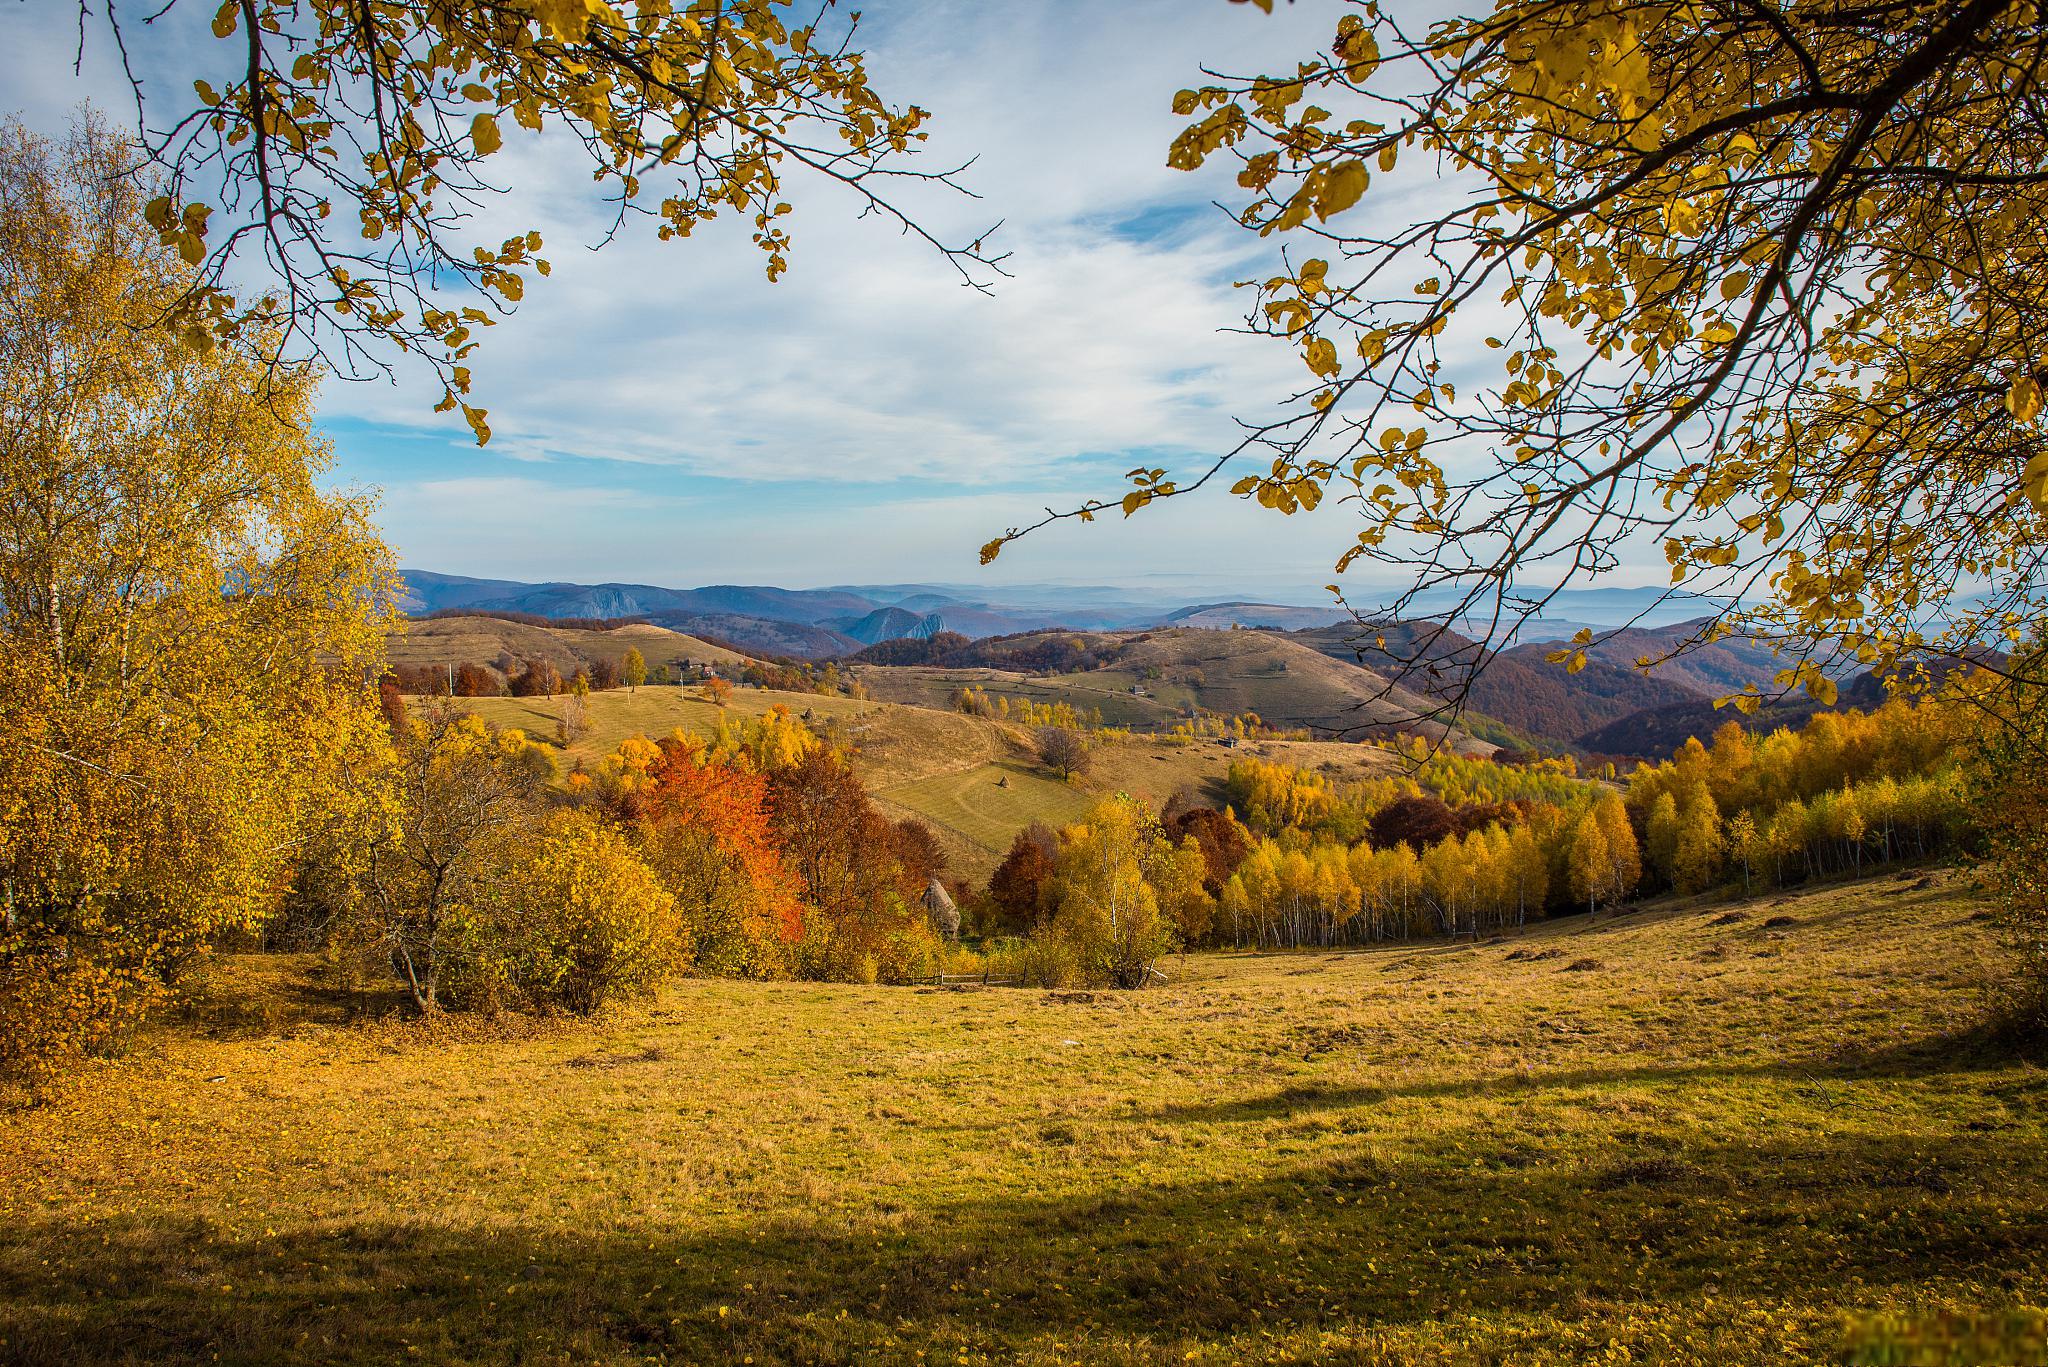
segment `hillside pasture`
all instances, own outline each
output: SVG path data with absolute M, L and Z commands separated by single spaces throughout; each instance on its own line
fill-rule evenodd
M 466 662 L 489 667 L 502 678 L 504 661 L 547 660 L 565 677 L 602 659 L 619 665 L 628 650 L 638 648 L 650 669 L 679 664 L 731 666 L 747 664 L 747 657 L 697 638 L 649 624 L 633 624 L 606 630 L 538 626 L 498 618 L 459 616 L 409 621 L 386 638 L 387 659 L 396 667 L 458 667 Z
M 1497 942 L 1398 946 L 1350 953 L 1194 957 L 1144 994 L 953 991 L 691 980 L 597 1025 L 349 1023 L 331 992 L 267 959 L 227 963 L 204 997 L 122 1059 L 98 1061 L 47 1106 L 0 1113 L 0 1359 L 29 1366 L 140 1362 L 545 1364 L 732 1363 L 1660 1363 L 1691 1364 L 2040 1362 L 2048 1311 L 2048 1072 L 1976 1032 L 1995 947 L 1975 901 L 1914 874 L 1741 904 L 1679 904 L 1595 924 L 1576 917 Z
M 1119 652 L 1113 665 L 1056 675 L 1032 675 L 997 669 L 864 666 L 859 676 L 876 697 L 917 705 L 945 707 L 961 687 L 978 686 L 990 692 L 1040 703 L 1065 702 L 1084 713 L 1098 709 L 1107 724 L 1149 731 L 1169 731 L 1189 709 L 1228 715 L 1254 712 L 1274 727 L 1359 736 L 1387 728 L 1436 734 L 1444 729 L 1436 722 L 1415 720 L 1430 713 L 1430 704 L 1368 669 L 1333 658 L 1284 635 L 1260 630 L 1163 629 L 1117 636 L 1098 634 L 1084 638 L 1100 649 Z M 1494 746 L 1455 729 L 1450 735 L 1453 748 L 1466 753 L 1489 754 Z
M 973 850 L 948 851 L 951 862 L 981 871 L 999 859 L 1019 830 L 1038 820 L 1056 827 L 1082 818 L 1095 798 L 1078 786 L 1060 781 L 1021 761 L 1006 760 L 939 775 L 877 792 L 878 799 L 959 838 Z
M 1206 803 L 1224 802 L 1223 781 L 1232 760 L 1254 756 L 1322 770 L 1336 780 L 1378 777 L 1401 771 L 1399 757 L 1375 747 L 1341 742 L 1261 741 L 1230 749 L 1211 739 L 1183 745 L 1145 736 L 1094 737 L 1088 770 L 1071 783 L 1061 783 L 1036 764 L 1028 728 L 928 707 L 742 687 L 734 691 L 727 713 L 735 721 L 760 715 L 778 704 L 799 715 L 808 711 L 833 740 L 851 747 L 855 769 L 893 816 L 924 819 L 940 836 L 952 873 L 979 882 L 994 868 L 1016 833 L 1035 820 L 1057 826 L 1078 819 L 1097 798 L 1124 791 L 1159 806 L 1179 792 Z M 591 729 L 576 743 L 555 749 L 562 768 L 595 764 L 630 736 L 660 738 L 678 730 L 709 737 L 718 725 L 720 710 L 698 687 L 648 687 L 592 693 L 585 700 Z M 553 745 L 564 698 L 456 698 L 454 705 Z

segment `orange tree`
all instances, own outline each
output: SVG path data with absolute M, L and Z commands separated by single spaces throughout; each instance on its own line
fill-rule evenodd
M 633 771 L 623 788 L 623 814 L 633 821 L 644 859 L 675 899 L 678 921 L 695 946 L 695 966 L 703 972 L 758 977 L 788 976 L 805 921 L 798 880 L 788 871 L 770 825 L 766 780 L 741 762 L 707 753 L 702 740 L 677 735 L 652 746 L 621 747 L 620 757 Z

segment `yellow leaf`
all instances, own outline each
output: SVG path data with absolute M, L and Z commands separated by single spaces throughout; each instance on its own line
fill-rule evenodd
M 1361 161 L 1349 160 L 1331 167 L 1325 175 L 1315 206 L 1318 221 L 1326 220 L 1350 208 L 1361 199 L 1369 184 L 1369 174 Z
M 503 143 L 495 116 L 487 113 L 479 113 L 473 120 L 471 133 L 473 145 L 478 154 L 488 156 L 498 150 Z
M 1334 377 L 1340 370 L 1334 345 L 1330 340 L 1323 338 L 1313 338 L 1305 345 L 1303 354 L 1305 362 L 1314 373 L 1325 378 Z
M 2012 382 L 2004 401 L 2007 411 L 2019 422 L 2030 422 L 2040 413 L 2042 406 L 2042 392 L 2040 384 L 2029 375 L 2021 375 Z

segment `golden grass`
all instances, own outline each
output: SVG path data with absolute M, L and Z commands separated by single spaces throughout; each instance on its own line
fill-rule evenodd
M 217 1024 L 168 1027 L 123 1060 L 99 1062 L 49 1106 L 0 1114 L 0 1360 L 21 1364 L 195 1361 L 266 1363 L 1022 1362 L 1697 1363 L 2040 1361 L 2048 1273 L 2048 1073 L 1970 1033 L 1994 961 L 1991 935 L 1964 894 L 1887 878 L 1743 907 L 1679 906 L 1607 923 L 1562 922 L 1501 943 L 1258 957 L 1199 956 L 1146 994 L 947 991 L 697 981 L 599 1024 L 505 1029 L 338 1024 L 269 960 L 235 966 L 218 990 Z
M 386 637 L 387 656 L 394 665 L 494 665 L 504 653 L 522 659 L 547 659 L 567 677 L 580 665 L 603 659 L 619 664 L 630 647 L 639 649 L 650 668 L 687 660 L 698 665 L 743 663 L 747 657 L 700 639 L 649 624 L 636 624 L 605 631 L 558 627 L 539 627 L 498 618 L 459 616 L 409 621 Z
M 877 797 L 957 836 L 980 852 L 979 864 L 1000 858 L 1018 832 L 1037 819 L 1055 826 L 1081 820 L 1095 799 L 1077 786 L 1061 781 L 1019 760 L 1005 760 L 936 776 L 879 792 Z

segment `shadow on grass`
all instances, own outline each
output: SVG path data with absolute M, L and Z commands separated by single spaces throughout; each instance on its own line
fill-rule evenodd
M 1773 1079 L 1790 1084 L 1836 1083 L 1992 1071 L 2022 1059 L 2037 1063 L 2044 1050 L 2037 1044 L 2000 1031 L 1996 1022 L 1984 1022 L 1876 1050 L 1851 1050 L 1829 1060 L 1735 1064 L 1706 1064 L 1542 1070 L 1408 1084 L 1343 1086 L 1295 1085 L 1262 1097 L 1167 1105 L 1145 1114 L 1144 1119 L 1171 1124 L 1212 1124 L 1263 1121 L 1381 1104 L 1400 1098 L 1450 1098 L 1535 1091 L 1667 1083 L 1683 1084 L 1750 1079 Z
M 2048 1209 L 1994 1205 L 1976 1179 L 2040 1166 L 2039 1145 L 2014 1134 L 1969 1142 L 1805 1136 L 1775 1144 L 1666 1144 L 1612 1153 L 1590 1169 L 1505 1141 L 1491 1162 L 1424 1150 L 1395 1165 L 1359 1148 L 1255 1182 L 1123 1187 L 1089 1199 L 992 1198 L 937 1206 L 913 1220 L 847 1210 L 686 1232 L 643 1219 L 604 1229 L 541 1229 L 395 1213 L 385 1221 L 250 1235 L 188 1223 L 25 1221 L 0 1232 L 0 1360 L 15 1364 L 357 1362 L 518 1363 L 895 1361 L 969 1347 L 1001 1361 L 1058 1344 L 1080 1359 L 1179 1362 L 1190 1344 L 1223 1342 L 1245 1352 L 1289 1335 L 1394 1333 L 1452 1315 L 1483 1315 L 1500 1335 L 1545 1315 L 1558 1342 L 1595 1344 L 1637 1322 L 1645 1306 L 1673 1313 L 1705 1351 L 1722 1335 L 1726 1360 L 1764 1360 L 1707 1297 L 1854 1309 L 1883 1294 L 2039 1295 Z

